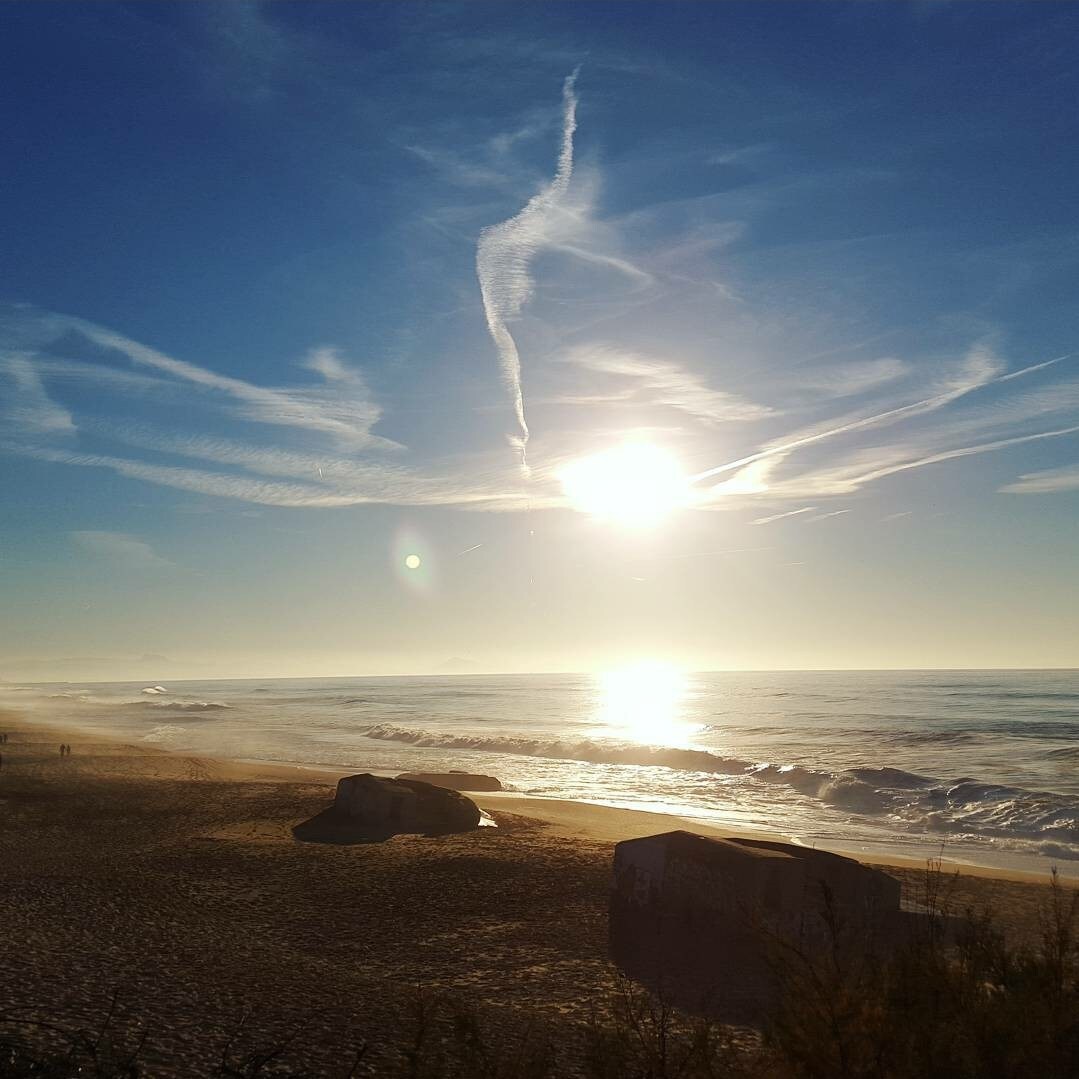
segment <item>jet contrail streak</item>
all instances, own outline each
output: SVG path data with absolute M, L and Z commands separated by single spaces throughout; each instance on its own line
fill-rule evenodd
M 481 231 L 477 249 L 476 267 L 488 328 L 498 353 L 504 383 L 510 394 L 518 431 L 510 437 L 510 443 L 519 451 L 522 471 L 528 475 L 526 451 L 529 436 L 521 383 L 521 363 L 516 343 L 506 323 L 518 314 L 531 295 L 532 285 L 529 269 L 531 259 L 546 238 L 549 217 L 567 190 L 572 174 L 577 99 L 574 89 L 578 73 L 576 69 L 564 82 L 562 97 L 562 138 L 556 173 L 552 181 L 533 197 L 516 216 Z
M 774 456 L 842 434 L 872 426 L 892 418 L 932 410 L 987 385 L 1008 381 L 1043 369 L 1069 358 L 1075 353 L 1065 355 L 992 378 L 987 381 L 958 389 L 951 389 L 944 393 L 854 421 L 786 443 L 772 446 L 743 458 L 697 473 L 689 478 L 688 483 L 696 483 L 713 476 L 734 470 L 757 461 Z

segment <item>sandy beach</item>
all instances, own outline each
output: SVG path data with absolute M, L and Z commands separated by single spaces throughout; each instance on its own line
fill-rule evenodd
M 499 1027 L 509 1031 L 538 1017 L 561 1039 L 573 1039 L 595 995 L 603 993 L 614 973 L 606 951 L 606 911 L 613 843 L 680 826 L 676 817 L 503 794 L 474 796 L 499 826 L 436 839 L 410 835 L 356 847 L 299 843 L 290 829 L 331 802 L 336 773 L 204 759 L 37 726 L 6 713 L 0 725 L 10 738 L 0 749 L 0 889 L 5 958 L 0 986 L 0 1014 L 99 1025 L 116 995 L 116 1026 L 146 1040 L 139 1058 L 150 1075 L 204 1074 L 247 1014 L 241 1042 L 265 1045 L 306 1023 L 290 1049 L 311 1068 L 340 1073 L 353 1047 L 401 1019 L 420 990 L 445 992 L 496 1014 Z M 1046 883 L 982 870 L 961 875 L 953 886 L 955 909 L 989 907 L 1015 939 L 1034 938 Z M 923 883 L 923 867 L 898 863 L 888 867 L 914 899 Z M 71 756 L 59 756 L 61 741 L 73 745 Z

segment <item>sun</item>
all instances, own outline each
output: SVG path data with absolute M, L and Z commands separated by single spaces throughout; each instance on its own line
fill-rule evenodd
M 623 669 L 605 672 L 598 676 L 599 718 L 613 735 L 646 744 L 672 745 L 689 744 L 701 727 L 688 721 L 682 714 L 688 691 L 686 676 L 679 670 L 665 663 L 641 663 Z
M 646 528 L 656 525 L 674 511 L 686 505 L 689 495 L 687 480 L 673 454 L 650 443 L 630 442 L 617 447 L 574 461 L 561 470 L 558 476 L 570 504 L 581 512 L 631 528 Z

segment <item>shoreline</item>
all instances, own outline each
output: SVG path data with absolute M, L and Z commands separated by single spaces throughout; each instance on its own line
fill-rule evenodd
M 772 830 L 723 825 L 687 814 L 672 813 L 502 791 L 498 792 L 463 792 L 487 813 L 503 811 L 544 824 L 552 834 L 564 838 L 609 843 L 680 829 L 715 837 L 734 836 L 804 845 L 791 837 Z M 95 739 L 93 745 L 129 748 L 137 757 L 164 762 L 197 760 L 203 777 L 226 782 L 260 782 L 301 783 L 312 787 L 325 782 L 330 802 L 336 781 L 356 770 L 245 758 L 237 759 L 197 756 L 146 744 L 125 741 L 120 734 L 39 720 L 12 709 L 0 710 L 0 724 L 60 741 Z M 1051 873 L 1001 866 L 983 865 L 942 854 L 939 858 L 921 858 L 885 849 L 867 849 L 839 841 L 819 846 L 863 863 L 909 871 L 924 871 L 929 863 L 939 863 L 943 872 L 969 877 L 1029 884 L 1047 884 Z M 1066 865 L 1058 870 L 1061 884 L 1079 889 L 1079 865 L 1072 871 Z M 175 768 L 160 768 L 156 774 L 174 779 Z M 374 769 L 373 774 L 392 776 L 394 771 Z
M 0 748 L 0 889 L 4 910 L 6 978 L 0 979 L 0 1013 L 62 1023 L 64 1030 L 99 1030 L 107 1015 L 122 1042 L 143 1045 L 144 1074 L 169 1079 L 214 1073 L 244 1016 L 243 1041 L 254 1053 L 296 1036 L 293 1051 L 305 1074 L 339 1075 L 359 1039 L 372 1041 L 372 1061 L 388 1061 L 410 1035 L 400 1025 L 415 1013 L 417 995 L 476 1006 L 501 1033 L 542 1026 L 560 1046 L 579 1045 L 595 1003 L 610 999 L 619 975 L 609 953 L 609 908 L 615 842 L 682 827 L 704 834 L 733 834 L 668 815 L 506 793 L 474 795 L 499 826 L 439 836 L 405 834 L 378 841 L 344 844 L 298 841 L 293 829 L 331 805 L 336 771 L 191 756 L 0 713 L 0 729 L 11 736 Z M 1045 879 L 966 871 L 932 881 L 921 864 L 902 866 L 863 857 L 898 880 L 907 909 L 916 909 L 938 885 L 950 912 L 989 912 L 1002 935 L 1018 945 L 1038 948 L 1050 893 Z M 72 755 L 59 756 L 61 741 L 72 744 Z

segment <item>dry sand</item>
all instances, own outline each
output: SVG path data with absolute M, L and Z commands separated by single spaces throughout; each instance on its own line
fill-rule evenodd
M 679 826 L 668 816 L 500 794 L 473 795 L 500 826 L 437 839 L 402 835 L 386 842 L 347 847 L 298 843 L 290 829 L 330 803 L 337 772 L 215 761 L 38 727 L 6 714 L 0 721 L 10 740 L 0 747 L 0 908 L 5 960 L 0 966 L 0 1012 L 96 1025 L 117 993 L 119 1027 L 147 1033 L 141 1058 L 150 1075 L 207 1074 L 243 1013 L 251 1015 L 240 1045 L 264 1045 L 309 1018 L 292 1049 L 310 1068 L 340 1073 L 351 1045 L 401 1020 L 418 988 L 443 991 L 492 1010 L 507 1030 L 537 1012 L 559 1037 L 570 1037 L 614 972 L 606 958 L 606 907 L 613 842 Z M 1046 886 L 999 875 L 963 875 L 953 887 L 956 907 L 991 905 L 1013 935 L 1033 936 Z M 889 867 L 915 899 L 921 892 L 923 869 L 910 866 Z M 73 744 L 72 756 L 60 758 L 60 741 Z

